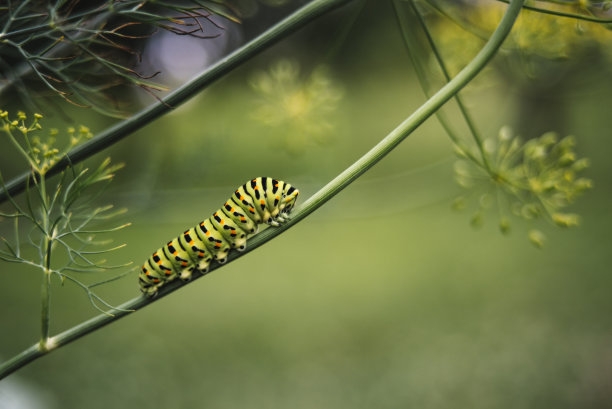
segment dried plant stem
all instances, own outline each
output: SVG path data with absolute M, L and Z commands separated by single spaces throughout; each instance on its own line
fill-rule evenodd
M 489 40 L 480 52 L 459 74 L 443 87 L 422 106 L 368 152 L 311 197 L 299 208 L 294 212 L 290 221 L 281 227 L 267 229 L 250 240 L 248 249 L 242 253 L 232 252 L 227 261 L 231 261 L 257 248 L 303 219 L 326 202 L 379 161 L 394 148 L 476 76 L 495 54 L 510 31 L 519 13 L 524 0 L 512 0 L 501 22 Z M 158 297 L 154 299 L 148 299 L 142 296 L 126 302 L 113 312 L 113 316 L 101 314 L 49 339 L 48 347 L 45 351 L 38 345 L 32 346 L 0 366 L 0 379 L 56 348 L 62 346 L 127 315 L 171 293 L 184 284 L 177 280 L 162 288 Z M 211 270 L 217 269 L 218 265 L 212 265 Z

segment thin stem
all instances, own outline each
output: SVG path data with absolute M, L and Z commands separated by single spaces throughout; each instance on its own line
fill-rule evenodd
M 20 247 L 19 228 L 19 217 L 15 217 L 14 220 L 14 228 L 15 242 L 14 240 L 16 247 L 15 255 L 18 259 L 20 256 Z
M 195 95 L 200 91 L 238 66 L 294 31 L 320 16 L 344 4 L 355 0 L 314 0 L 304 6 L 260 35 L 227 56 L 223 58 L 196 77 L 162 99 L 129 118 L 109 128 L 94 138 L 74 149 L 59 161 L 47 173 L 51 175 L 57 174 L 67 167 L 74 165 L 117 142 L 177 107 Z M 27 180 L 32 176 L 28 172 L 6 183 L 7 190 L 0 192 L 0 204 L 7 199 L 7 194 L 15 195 L 23 191 Z
M 50 320 L 50 303 L 51 267 L 51 258 L 52 240 L 51 233 L 49 229 L 50 222 L 49 217 L 49 212 L 46 193 L 46 180 L 44 174 L 40 174 L 40 180 L 37 185 L 40 192 L 42 203 L 42 225 L 44 229 L 44 235 L 43 260 L 41 260 L 44 266 L 43 271 L 43 279 L 41 291 L 41 330 L 40 349 L 47 350 L 49 336 Z
M 428 99 L 431 95 L 431 86 L 424 68 L 419 60 L 416 48 L 416 34 L 408 30 L 412 27 L 407 21 L 400 9 L 400 0 L 394 0 L 393 2 L 397 17 L 404 41 L 405 47 L 414 69 L 422 89 Z M 441 125 L 458 150 L 476 163 L 479 163 L 478 158 L 472 154 L 470 150 L 465 147 L 461 140 L 453 130 L 443 111 L 438 109 L 436 116 Z M 412 15 L 419 12 L 412 6 Z
M 37 171 L 39 170 L 37 165 L 33 160 L 29 154 L 28 154 L 17 140 L 9 128 L 9 123 L 4 123 L 5 128 L 6 126 L 5 131 L 8 136 L 8 138 L 11 142 L 17 149 L 22 156 L 27 160 L 31 167 L 33 169 Z
M 488 158 L 485 152 L 482 138 L 477 128 L 464 103 L 460 93 L 457 93 L 454 98 L 478 148 L 481 156 L 482 165 L 490 174 L 492 171 Z M 418 11 L 413 1 L 408 2 L 412 8 L 414 14 L 418 20 L 421 27 L 429 43 L 433 53 L 446 81 L 450 81 L 450 75 L 445 63 L 422 16 Z M 481 164 L 478 161 L 476 163 Z
M 575 19 L 604 24 L 612 23 L 612 18 L 602 18 L 580 14 L 560 11 L 548 9 L 531 5 L 524 5 L 523 7 L 528 10 L 553 15 L 558 17 L 562 17 Z M 558 2 L 558 4 L 565 6 L 569 5 L 565 2 Z M 509 3 L 510 0 L 496 0 L 504 3 Z
M 452 80 L 448 83 L 415 112 L 361 158 L 312 196 L 299 208 L 293 214 L 292 219 L 281 227 L 267 229 L 250 240 L 248 248 L 243 253 L 233 252 L 228 258 L 229 262 L 257 248 L 294 225 L 321 206 L 380 160 L 437 110 L 475 77 L 495 54 L 510 31 L 519 13 L 524 0 L 512 0 L 500 24 L 480 53 Z M 142 308 L 147 305 L 166 296 L 185 284 L 177 280 L 163 287 L 156 299 L 149 299 L 143 296 L 135 298 L 119 306 L 120 311 L 113 310 L 113 316 L 102 314 L 69 329 L 50 339 L 46 351 L 34 346 L 29 348 L 7 362 L 0 366 L 0 379 L 6 376 L 59 346 L 63 346 L 87 334 Z M 220 266 L 216 264 L 211 267 L 211 271 Z
M 50 295 L 51 273 L 49 269 L 45 268 L 43 271 L 43 280 L 41 288 L 41 338 L 39 344 L 42 351 L 47 351 L 49 342 L 50 314 Z

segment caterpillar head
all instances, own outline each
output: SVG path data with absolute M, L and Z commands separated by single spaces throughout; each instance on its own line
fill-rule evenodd
M 280 204 L 281 213 L 289 214 L 293 208 L 299 194 L 299 190 L 289 184 L 286 184 L 283 193 L 283 197 L 281 205 Z

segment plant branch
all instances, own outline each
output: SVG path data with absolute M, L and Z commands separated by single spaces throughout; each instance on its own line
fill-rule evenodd
M 223 58 L 196 77 L 160 100 L 131 117 L 109 128 L 87 142 L 75 148 L 59 161 L 47 172 L 50 176 L 58 173 L 67 167 L 78 163 L 98 152 L 108 147 L 174 109 L 195 95 L 203 89 L 241 64 L 301 27 L 320 16 L 352 0 L 314 0 L 227 56 Z M 23 192 L 27 180 L 32 177 L 29 172 L 6 183 L 6 190 L 0 192 L 0 204 L 7 199 L 7 194 L 14 195 Z
M 401 0 L 393 0 L 394 7 L 403 38 L 406 50 L 411 60 L 421 87 L 426 97 L 430 97 L 431 93 L 431 85 L 428 80 L 428 76 L 426 70 L 418 59 L 417 47 L 416 30 L 404 16 L 400 8 Z M 437 110 L 436 116 L 441 125 L 458 150 L 464 155 L 472 160 L 476 163 L 479 163 L 479 159 L 464 145 L 459 137 L 453 130 L 449 121 L 442 110 Z M 438 52 L 428 30 L 426 30 L 425 23 L 421 17 L 413 2 L 410 1 L 411 14 L 418 20 L 439 63 L 441 62 L 441 57 Z M 442 64 L 441 69 L 443 70 L 446 81 L 450 81 L 450 77 L 447 72 L 446 68 Z M 455 97 L 459 102 L 459 92 Z
M 510 31 L 519 13 L 524 0 L 512 0 L 502 20 L 494 33 L 479 54 L 456 76 L 373 148 L 311 197 L 293 213 L 291 220 L 280 227 L 267 229 L 250 240 L 248 248 L 243 253 L 231 252 L 227 261 L 233 260 L 259 247 L 296 224 L 325 203 L 380 160 L 394 148 L 476 76 L 495 54 Z M 96 316 L 49 339 L 47 351 L 42 350 L 36 345 L 32 346 L 0 366 L 0 379 L 58 347 L 63 346 L 164 297 L 184 285 L 179 279 L 161 288 L 158 297 L 151 299 L 141 296 L 126 302 L 115 309 L 112 316 L 104 314 Z M 211 272 L 220 266 L 216 264 L 211 266 Z
M 484 168 L 491 174 L 491 167 L 488 161 L 484 148 L 483 139 L 476 127 L 476 125 L 470 115 L 461 95 L 457 93 L 454 98 L 465 121 L 470 131 L 480 153 L 481 161 L 477 161 L 477 163 L 481 163 Z M 424 33 L 431 48 L 435 58 L 443 74 L 446 81 L 450 81 L 450 75 L 445 63 L 423 18 L 416 8 L 414 1 L 410 1 L 409 3 L 415 16 L 418 20 L 420 26 Z M 467 150 L 463 150 L 464 154 L 468 151 Z
M 604 24 L 612 23 L 612 18 L 601 18 L 582 14 L 553 10 L 528 4 L 523 6 L 525 9 L 546 14 L 554 15 L 555 16 L 575 19 Z M 502 2 L 508 4 L 511 0 L 496 0 Z M 565 2 L 555 3 L 565 6 L 569 5 Z

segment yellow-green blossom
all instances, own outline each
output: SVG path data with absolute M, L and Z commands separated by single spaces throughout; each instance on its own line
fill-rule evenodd
M 300 150 L 311 141 L 322 142 L 330 136 L 333 129 L 333 123 L 331 115 L 336 109 L 342 94 L 340 90 L 332 81 L 326 68 L 322 66 L 315 68 L 307 78 L 301 78 L 299 65 L 294 61 L 282 60 L 275 63 L 267 72 L 258 72 L 251 77 L 250 85 L 257 95 L 252 116 L 254 120 L 268 127 L 270 135 L 284 141 L 283 146 L 292 151 Z
M 478 221 L 481 222 L 484 211 L 491 206 L 491 201 L 495 200 L 500 216 L 500 230 L 506 234 L 510 228 L 510 221 L 506 214 L 512 214 L 533 224 L 543 218 L 558 226 L 569 227 L 579 225 L 579 215 L 562 211 L 568 206 L 583 192 L 592 186 L 591 180 L 577 176 L 589 165 L 587 159 L 578 159 L 574 149 L 576 142 L 571 136 L 560 139 L 552 132 L 546 133 L 540 137 L 523 143 L 512 132 L 507 126 L 500 130 L 498 138 L 486 140 L 484 150 L 488 165 L 477 163 L 463 155 L 455 165 L 455 177 L 460 185 L 478 196 Z M 543 233 L 534 230 L 528 234 L 531 242 L 540 247 L 543 243 Z M 465 203 L 467 198 L 463 197 L 460 202 Z M 474 224 L 475 216 L 470 223 Z
M 7 111 L 0 111 L 0 121 L 3 122 L 2 130 L 6 133 L 10 141 L 29 162 L 35 172 L 43 175 L 74 147 L 86 139 L 90 139 L 93 136 L 88 127 L 80 126 L 78 133 L 74 127 L 69 127 L 67 131 L 69 138 L 69 143 L 65 148 L 61 149 L 56 147 L 56 138 L 59 133 L 57 129 L 50 129 L 49 134 L 46 138 L 39 135 L 42 127 L 38 121 L 44 117 L 40 114 L 34 114 L 33 119 L 28 125 L 27 121 L 28 117 L 24 112 L 20 111 L 16 114 L 18 119 L 14 120 L 10 119 Z M 16 129 L 22 135 L 18 140 L 12 131 Z
M 530 64 L 526 68 L 533 70 L 541 59 L 552 60 L 566 59 L 577 55 L 589 49 L 598 48 L 603 54 L 612 58 L 612 31 L 601 24 L 524 9 L 521 13 L 503 46 L 504 53 L 520 53 L 522 57 L 521 62 Z M 507 6 L 501 2 L 489 1 L 477 1 L 470 5 L 462 3 L 460 7 L 448 8 L 446 16 L 437 20 L 432 26 L 434 36 L 439 44 L 444 59 L 453 74 L 459 71 L 482 47 L 485 41 L 495 29 Z M 553 12 L 581 14 L 591 15 L 588 2 L 577 0 L 578 1 L 535 3 Z M 515 55 L 512 60 L 516 62 Z

